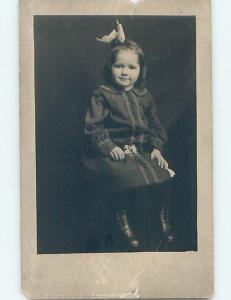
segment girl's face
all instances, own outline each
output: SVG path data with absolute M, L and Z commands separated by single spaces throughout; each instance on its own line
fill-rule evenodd
M 131 50 L 119 50 L 119 51 L 116 56 L 116 60 L 112 66 L 112 78 L 116 84 L 123 88 L 127 90 L 132 88 L 137 80 L 139 76 L 140 72 L 140 68 L 138 56 L 136 53 Z

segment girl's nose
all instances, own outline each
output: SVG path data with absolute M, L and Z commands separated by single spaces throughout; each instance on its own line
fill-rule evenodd
M 123 68 L 122 71 L 122 75 L 127 75 L 128 73 L 128 69 L 127 68 Z

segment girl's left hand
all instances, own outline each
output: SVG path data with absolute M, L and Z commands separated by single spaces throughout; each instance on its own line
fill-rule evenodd
M 157 159 L 158 163 L 158 165 L 162 168 L 166 169 L 167 171 L 168 167 L 168 163 L 167 162 L 163 157 L 158 149 L 154 149 L 151 153 L 151 159 Z

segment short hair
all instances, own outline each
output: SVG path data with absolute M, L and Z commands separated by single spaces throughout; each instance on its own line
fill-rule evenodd
M 139 88 L 143 88 L 145 87 L 146 79 L 146 66 L 144 56 L 144 54 L 141 48 L 138 44 L 131 40 L 127 39 L 124 39 L 126 40 L 122 43 L 116 40 L 112 45 L 110 52 L 106 60 L 106 62 L 103 69 L 103 78 L 105 83 L 111 85 L 109 84 L 113 84 L 112 75 L 112 66 L 116 60 L 116 56 L 120 50 L 130 50 L 135 52 L 138 56 L 139 63 L 140 67 L 140 73 L 138 78 L 135 84 L 135 86 Z

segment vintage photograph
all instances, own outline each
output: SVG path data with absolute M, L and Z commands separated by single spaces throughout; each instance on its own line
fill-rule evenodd
M 196 70 L 196 16 L 118 15 L 71 15 L 34 15 L 34 44 L 36 175 L 37 247 L 37 254 L 140 252 L 174 252 L 197 251 L 197 117 Z
M 211 0 L 142 0 L 135 4 L 128 0 L 121 1 L 113 0 L 74 0 L 20 0 L 20 192 L 21 204 L 21 276 L 23 294 L 32 299 L 97 299 L 207 298 L 213 294 L 213 173 L 211 37 Z

